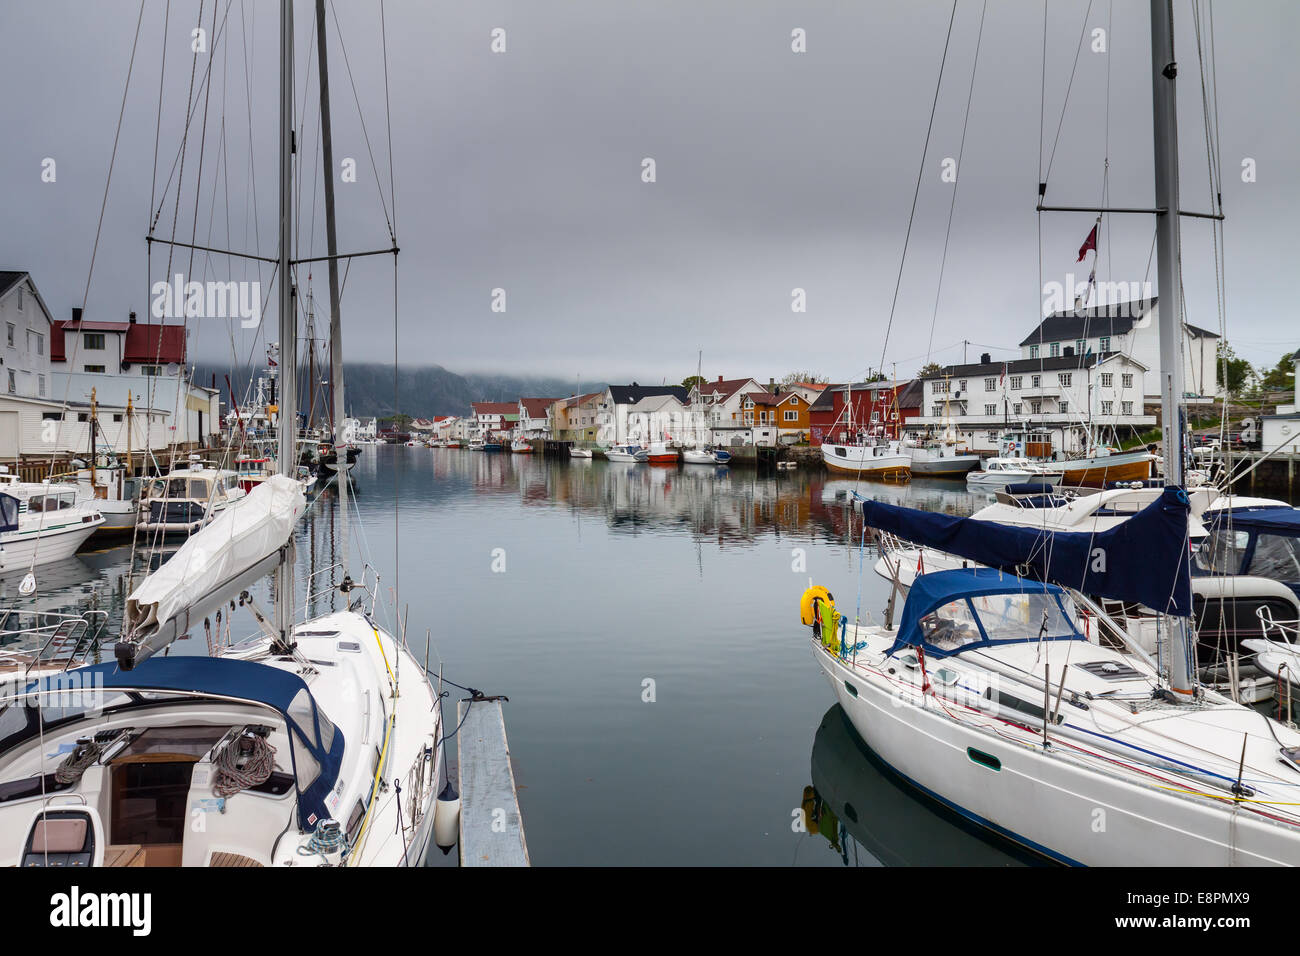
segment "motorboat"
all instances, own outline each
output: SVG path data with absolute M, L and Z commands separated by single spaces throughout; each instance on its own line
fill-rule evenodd
M 533 446 L 528 440 L 521 438 L 517 438 L 511 441 L 510 448 L 511 452 L 517 454 L 528 454 L 533 452 Z
M 676 449 L 671 447 L 664 441 L 654 441 L 645 446 L 646 456 L 645 460 L 652 464 L 678 464 L 678 453 Z
M 967 472 L 965 476 L 968 487 L 991 490 L 1003 490 L 1009 485 L 1033 482 L 1055 485 L 1063 479 L 1063 470 L 1051 470 L 1049 466 L 1022 458 L 993 457 L 984 460 L 980 469 Z
M 569 446 L 569 454 L 571 458 L 580 459 L 593 459 L 593 451 L 589 448 L 581 448 L 574 445 Z
M 31 569 L 71 557 L 106 521 L 91 501 L 80 502 L 75 487 L 46 483 L 29 486 L 15 482 L 0 493 L 0 573 Z
M 608 461 L 615 462 L 646 462 L 649 456 L 647 451 L 639 444 L 621 444 L 613 446 L 604 453 Z
M 912 474 L 932 477 L 941 476 L 959 476 L 967 473 L 980 466 L 980 456 L 951 440 L 936 439 L 904 440 L 903 447 L 907 449 L 911 457 L 910 466 Z
M 149 534 L 190 534 L 212 521 L 233 502 L 242 498 L 248 493 L 241 487 L 238 473 L 232 470 L 217 468 L 192 459 L 189 468 L 174 468 L 168 475 L 150 480 L 144 489 L 137 526 L 140 531 Z

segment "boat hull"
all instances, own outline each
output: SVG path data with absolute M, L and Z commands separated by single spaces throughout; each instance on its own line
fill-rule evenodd
M 975 727 L 954 722 L 935 705 L 922 706 L 857 672 L 814 642 L 813 653 L 856 731 L 889 768 L 918 790 L 976 824 L 1064 865 L 1168 866 L 1283 865 L 1300 863 L 1300 833 L 1291 828 L 1246 818 L 1219 804 L 1182 798 L 1169 791 L 1089 771 L 1078 763 Z M 970 751 L 997 759 L 999 770 L 975 761 Z
M 912 474 L 931 476 L 961 476 L 979 467 L 981 459 L 979 455 L 956 455 L 944 457 L 931 457 L 917 454 L 915 449 L 911 457 L 910 467 Z
M 835 473 L 860 477 L 893 480 L 905 480 L 911 476 L 911 459 L 909 454 L 885 451 L 880 454 L 873 454 L 880 449 L 864 446 L 822 445 L 823 460 L 828 470 Z
M 10 572 L 38 567 L 71 557 L 103 523 L 103 517 L 68 524 L 56 529 L 44 529 L 39 534 L 33 531 L 21 531 L 4 534 L 0 539 L 0 572 Z
M 1144 480 L 1152 477 L 1152 457 L 1148 452 L 1119 454 L 1059 463 L 1064 472 L 1062 483 L 1068 486 L 1103 487 L 1110 482 Z

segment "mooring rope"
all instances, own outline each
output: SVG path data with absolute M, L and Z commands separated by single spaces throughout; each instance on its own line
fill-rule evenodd
M 224 748 L 216 759 L 217 774 L 213 789 L 218 796 L 229 797 L 244 790 L 261 785 L 269 779 L 274 767 L 275 749 L 265 738 L 255 735 L 242 735 Z M 250 741 L 250 746 L 246 751 L 242 747 L 243 741 Z M 241 768 L 238 762 L 243 757 L 247 758 Z

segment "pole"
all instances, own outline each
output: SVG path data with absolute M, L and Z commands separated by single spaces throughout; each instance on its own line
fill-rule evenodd
M 294 89 L 293 84 L 293 20 L 291 0 L 281 0 L 280 9 L 280 85 L 279 252 L 278 261 L 280 362 L 281 381 L 278 426 L 278 473 L 292 477 L 295 473 L 297 409 L 296 374 L 296 319 L 290 262 L 292 219 L 292 174 Z M 293 615 L 293 569 L 291 560 L 282 559 L 276 570 L 276 626 L 282 644 L 288 645 Z
M 349 565 L 348 518 L 348 488 L 347 453 L 342 422 L 346 415 L 344 393 L 339 275 L 338 271 L 333 164 L 324 0 L 316 0 L 316 16 L 323 172 L 330 299 L 330 365 L 333 446 L 336 457 L 336 470 L 339 506 L 339 554 L 346 577 Z
M 1174 57 L 1172 0 L 1150 0 L 1151 22 L 1155 196 L 1157 208 L 1157 236 L 1160 354 L 1160 379 L 1162 402 L 1162 440 L 1166 486 L 1183 486 L 1184 478 L 1182 454 L 1180 401 L 1183 393 L 1183 368 L 1181 351 L 1182 301 L 1180 254 L 1176 80 L 1177 69 Z M 1170 619 L 1170 687 L 1176 694 L 1190 697 L 1194 692 L 1192 649 L 1186 618 Z

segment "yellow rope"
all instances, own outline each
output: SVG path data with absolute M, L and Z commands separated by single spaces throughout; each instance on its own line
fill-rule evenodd
M 346 861 L 346 865 L 351 865 L 353 858 L 359 858 L 365 838 L 369 835 L 368 825 L 379 798 L 379 783 L 385 764 L 388 747 L 395 721 L 395 709 L 389 718 L 384 742 L 373 780 L 371 798 L 356 842 Z
M 1162 785 L 1152 785 L 1159 789 L 1166 790 L 1172 792 L 1198 796 L 1229 802 L 1238 803 L 1260 804 L 1272 806 L 1300 806 L 1300 802 L 1292 802 L 1274 801 L 1215 794 Z

